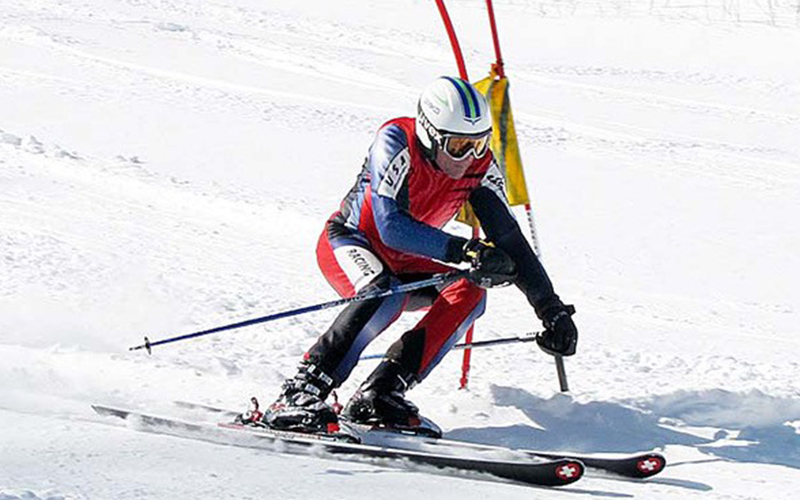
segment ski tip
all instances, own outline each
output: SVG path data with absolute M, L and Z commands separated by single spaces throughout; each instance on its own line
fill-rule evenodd
M 106 416 L 115 417 L 123 419 L 127 419 L 130 412 L 120 409 L 107 406 L 100 404 L 91 404 L 91 408 L 100 416 Z
M 556 477 L 559 482 L 555 485 L 567 485 L 578 481 L 585 474 L 585 467 L 583 463 L 577 460 L 560 460 L 555 465 L 555 473 Z
M 636 464 L 636 470 L 640 477 L 645 478 L 653 476 L 661 472 L 666 466 L 666 460 L 664 456 L 658 453 L 650 453 L 640 458 Z

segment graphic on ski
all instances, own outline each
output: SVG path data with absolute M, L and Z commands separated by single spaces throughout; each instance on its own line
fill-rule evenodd
M 593 456 L 588 454 L 577 454 L 568 452 L 558 453 L 551 452 L 531 451 L 525 450 L 530 454 L 540 457 L 549 458 L 570 458 L 582 461 L 587 467 L 599 469 L 628 477 L 639 478 L 646 478 L 651 477 L 663 471 L 666 465 L 666 460 L 663 455 L 653 452 L 614 457 Z
M 335 436 L 316 434 L 312 435 L 225 423 L 216 426 L 185 422 L 167 417 L 148 415 L 139 412 L 93 404 L 93 408 L 98 414 L 134 420 L 142 426 L 141 430 L 156 433 L 167 434 L 228 445 L 276 450 L 275 444 L 280 444 L 280 452 L 294 454 L 315 454 L 321 451 L 334 456 L 355 460 L 364 459 L 386 459 L 387 466 L 404 467 L 411 463 L 435 466 L 445 473 L 449 470 L 471 471 L 528 484 L 546 486 L 564 486 L 575 482 L 583 476 L 586 467 L 579 461 L 570 459 L 538 460 L 503 460 L 451 455 L 346 442 Z

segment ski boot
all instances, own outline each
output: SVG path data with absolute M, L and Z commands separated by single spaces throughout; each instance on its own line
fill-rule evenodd
M 295 377 L 284 382 L 280 396 L 267 410 L 261 420 L 265 426 L 273 429 L 307 433 L 317 433 L 334 434 L 339 432 L 338 417 L 333 408 L 324 402 L 331 391 L 334 383 L 333 379 L 322 371 L 315 365 L 305 362 L 300 365 L 298 372 Z
M 341 416 L 350 422 L 378 429 L 432 437 L 441 437 L 441 430 L 434 424 L 420 415 L 418 407 L 403 396 L 415 379 L 413 375 L 405 371 L 399 363 L 392 361 L 383 361 L 373 372 L 349 401 Z

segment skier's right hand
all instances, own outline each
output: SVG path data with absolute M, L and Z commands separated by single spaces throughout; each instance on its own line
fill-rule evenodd
M 516 264 L 507 253 L 490 242 L 475 238 L 467 241 L 463 248 L 463 261 L 469 262 L 471 266 L 469 277 L 470 281 L 482 287 L 487 288 L 506 285 L 514 282 L 517 276 Z

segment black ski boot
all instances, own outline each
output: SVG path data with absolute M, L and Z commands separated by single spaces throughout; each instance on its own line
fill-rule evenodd
M 315 365 L 303 362 L 300 366 L 298 372 L 295 377 L 284 382 L 282 392 L 279 397 L 268 409 L 265 413 L 262 420 L 267 427 L 274 429 L 308 433 L 326 433 L 333 434 L 339 432 L 338 418 L 332 407 L 324 402 L 332 390 L 334 382 L 332 378 L 323 372 Z
M 441 437 L 441 432 L 438 427 L 420 416 L 418 407 L 404 398 L 404 394 L 415 381 L 415 377 L 403 369 L 399 363 L 392 361 L 383 361 L 373 372 L 354 395 L 344 409 L 342 416 L 351 422 L 379 428 L 383 428 L 437 437 Z

